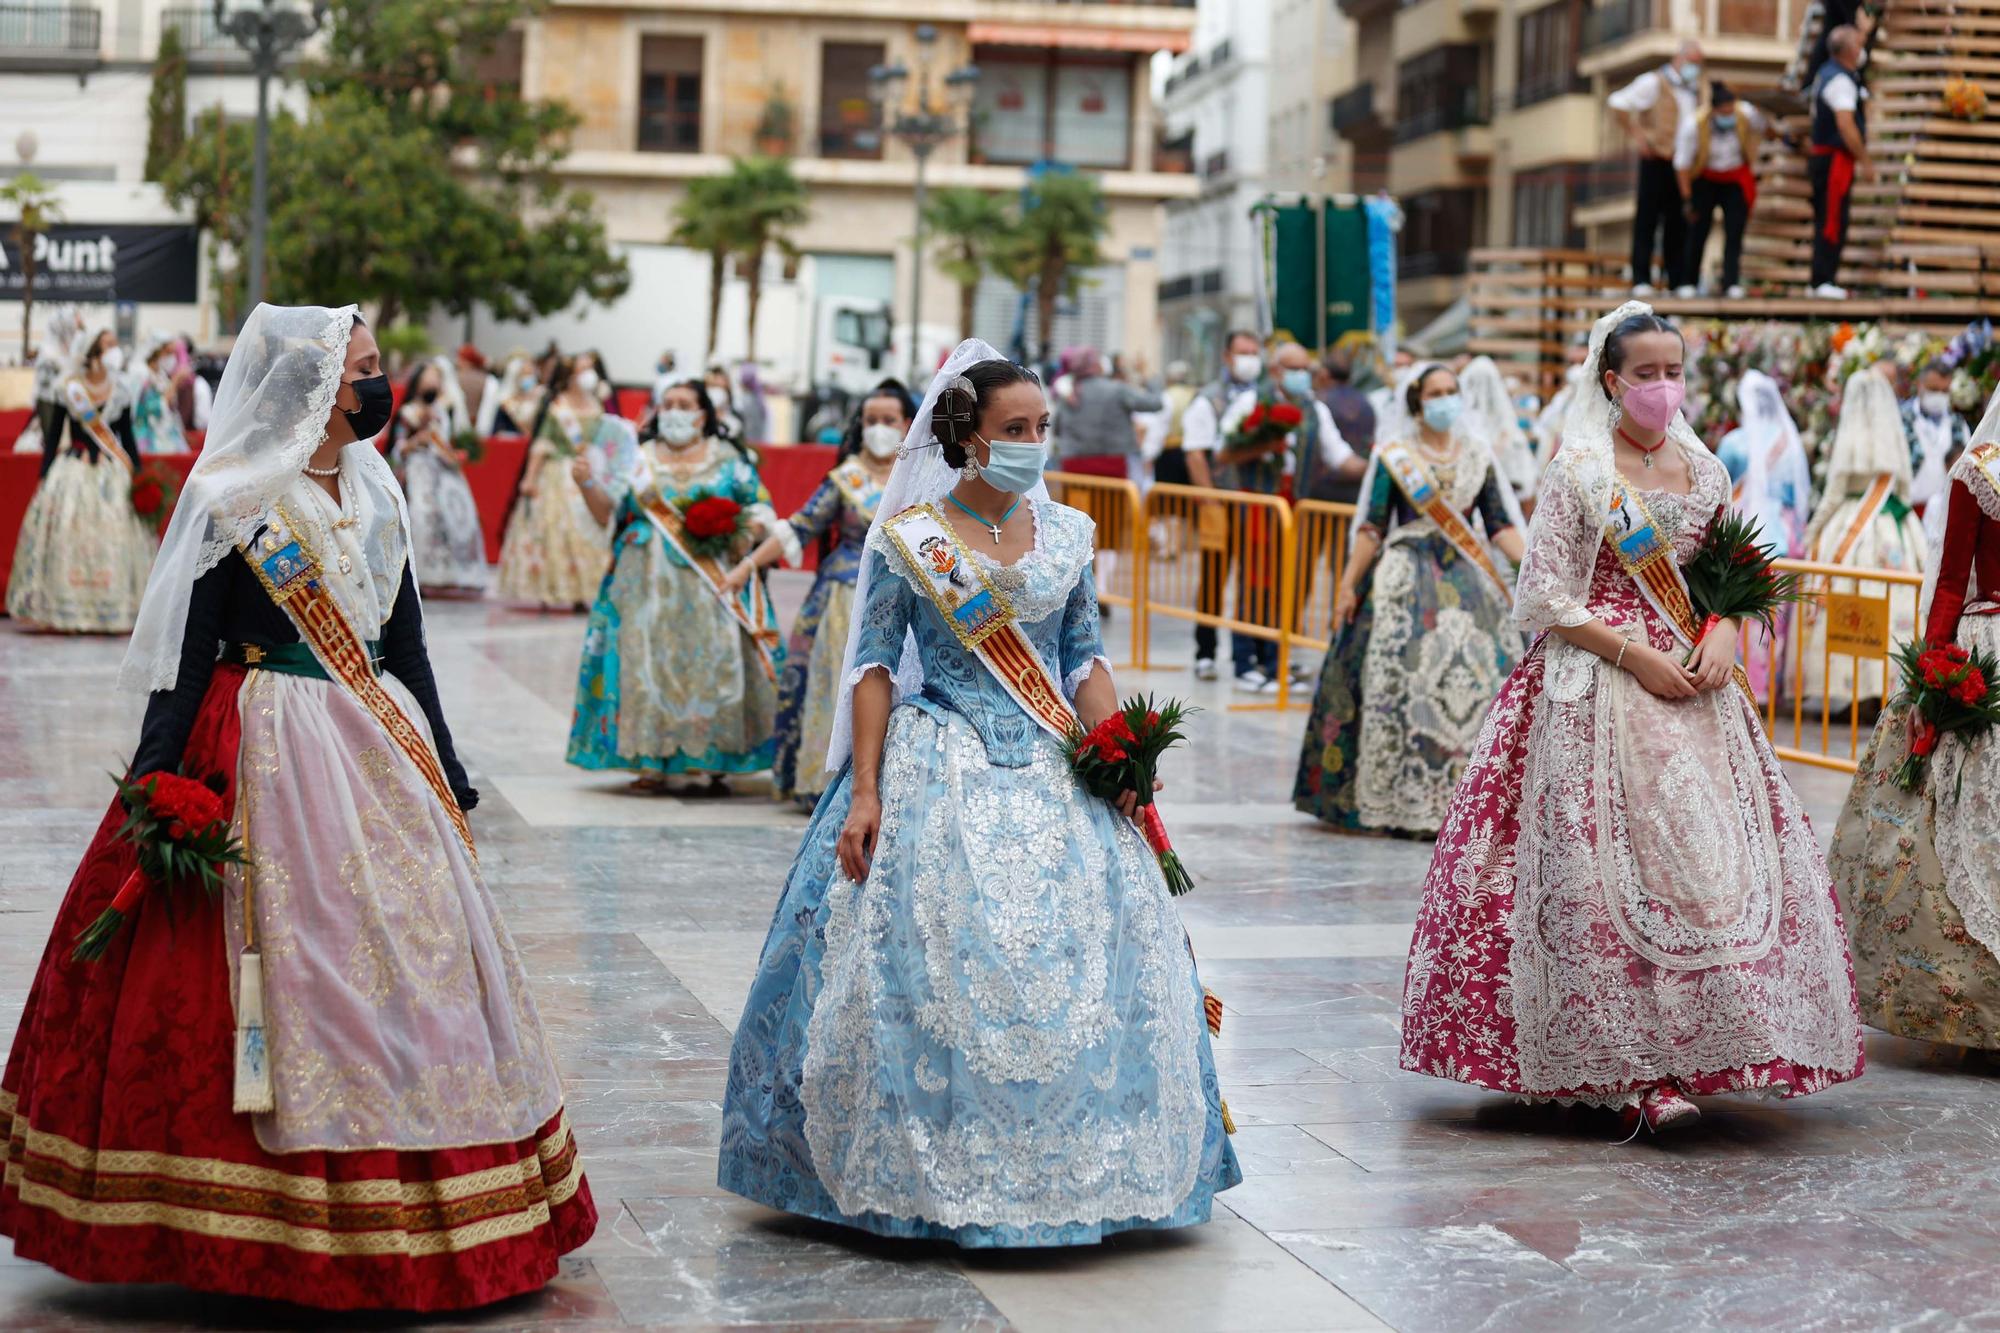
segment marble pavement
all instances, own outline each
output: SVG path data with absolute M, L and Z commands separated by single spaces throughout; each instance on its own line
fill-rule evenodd
M 945 1329 L 1255 1331 L 1650 1328 L 1935 1329 L 2000 1327 L 2000 1074 L 1953 1052 L 1871 1034 L 1865 1079 L 1793 1105 L 1716 1101 L 1693 1131 L 1621 1145 L 1608 1120 L 1537 1109 L 1395 1069 L 1400 973 L 1429 844 L 1335 837 L 1288 808 L 1303 713 L 1234 712 L 1225 685 L 1197 685 L 1184 669 L 1122 676 L 1124 686 L 1190 695 L 1208 709 L 1170 766 L 1164 812 L 1200 888 L 1182 904 L 1205 973 L 1229 1010 L 1217 1056 L 1248 1178 L 1199 1230 L 1127 1237 L 1090 1251 L 961 1255 L 946 1247 L 887 1243 L 780 1216 L 720 1193 L 714 1183 L 719 1101 L 730 1028 L 804 819 L 767 801 L 762 781 L 741 781 L 729 797 L 628 796 L 616 775 L 585 775 L 562 764 L 582 621 L 447 601 L 431 606 L 431 642 L 454 732 L 485 800 L 474 818 L 486 871 L 520 941 L 553 1037 L 603 1225 L 547 1292 L 451 1320 L 359 1319 L 157 1289 L 91 1288 L 0 1256 L 0 1330 L 148 1327 L 784 1328 L 902 1333 Z M 60 895 L 135 734 L 139 702 L 113 692 L 121 641 L 31 637 L 0 623 L 0 1033 L 11 1034 Z M 1803 769 L 1796 775 L 1824 836 L 1844 783 Z M 1185 661 L 1186 628 L 1160 627 L 1155 658 Z

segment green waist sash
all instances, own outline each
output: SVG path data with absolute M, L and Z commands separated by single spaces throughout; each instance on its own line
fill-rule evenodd
M 246 643 L 230 643 L 225 646 L 221 658 L 223 662 L 275 673 L 324 680 L 332 679 L 308 645 L 301 641 L 281 645 L 271 646 Z M 380 641 L 368 641 L 366 647 L 375 675 L 381 675 Z

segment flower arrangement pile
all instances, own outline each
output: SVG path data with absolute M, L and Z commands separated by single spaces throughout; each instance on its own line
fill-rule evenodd
M 1981 85 L 1965 77 L 1954 77 L 1947 80 L 1942 91 L 1942 102 L 1945 115 L 1963 121 L 1978 121 L 1986 116 L 1988 98 Z

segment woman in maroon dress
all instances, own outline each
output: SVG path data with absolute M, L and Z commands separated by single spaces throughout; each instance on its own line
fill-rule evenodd
M 1723 621 L 1682 666 L 1698 634 L 1680 571 L 1731 494 L 1727 472 L 1678 415 L 1684 353 L 1679 334 L 1636 301 L 1599 322 L 1561 450 L 1545 475 L 1517 583 L 1516 616 L 1539 636 L 1495 700 L 1439 835 L 1405 976 L 1402 1067 L 1532 1097 L 1617 1108 L 1657 1129 L 1699 1114 L 1689 1097 L 1736 1091 L 1793 1096 L 1859 1075 L 1863 1052 L 1844 935 L 1819 845 L 1764 733 L 1751 698 L 1734 680 L 1736 626 Z

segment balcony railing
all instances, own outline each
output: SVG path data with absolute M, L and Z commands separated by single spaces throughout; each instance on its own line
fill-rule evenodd
M 97 7 L 84 5 L 0 4 L 0 58 L 13 68 L 33 66 L 47 68 L 95 64 L 101 51 L 101 13 Z
M 217 26 L 213 6 L 186 5 L 167 7 L 162 14 L 162 26 L 176 31 L 185 50 L 198 53 L 247 55 L 228 33 Z
M 1335 133 L 1345 136 L 1353 131 L 1378 125 L 1380 120 L 1375 98 L 1375 86 L 1371 80 L 1359 84 L 1334 99 L 1331 104 L 1331 127 Z
M 1580 49 L 1585 52 L 1599 50 L 1654 27 L 1654 0 L 1610 0 L 1586 12 Z
M 1491 124 L 1491 101 L 1480 89 L 1467 87 L 1447 95 L 1441 105 L 1400 117 L 1396 124 L 1395 139 L 1396 144 L 1406 144 L 1439 132 Z
M 1211 180 L 1227 174 L 1230 167 L 1228 150 L 1221 150 L 1209 154 L 1202 164 L 1202 178 Z
M 1590 81 L 1572 71 L 1566 70 L 1549 76 L 1517 85 L 1512 102 L 1513 108 L 1518 110 L 1566 95 L 1590 92 Z
M 1459 250 L 1450 252 L 1430 252 L 1406 253 L 1398 256 L 1398 277 L 1405 280 L 1442 276 L 1462 276 L 1470 270 L 1470 252 Z

